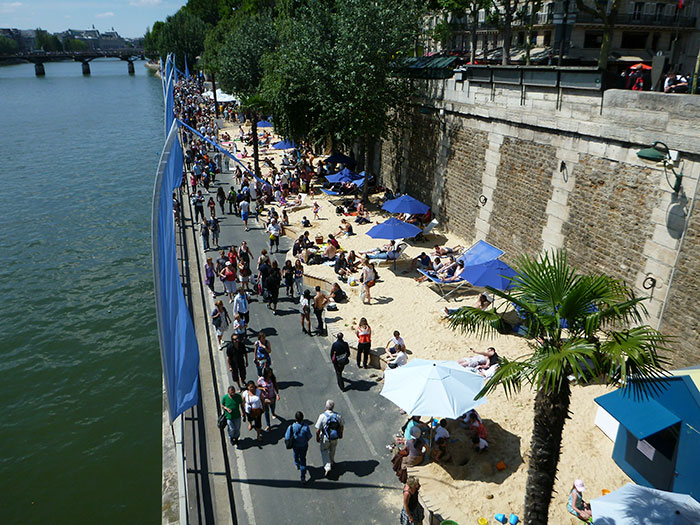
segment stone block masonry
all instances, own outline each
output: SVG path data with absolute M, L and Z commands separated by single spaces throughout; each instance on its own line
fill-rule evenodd
M 565 90 L 558 94 L 548 88 L 528 87 L 523 97 L 519 90 L 499 88 L 493 93 L 487 85 L 436 80 L 424 82 L 426 114 L 415 108 L 396 120 L 402 120 L 401 131 L 382 143 L 380 177 L 383 184 L 430 203 L 442 227 L 471 242 L 483 238 L 507 252 L 504 259 L 511 263 L 520 255 L 536 256 L 546 250 L 566 248 L 571 263 L 585 273 L 604 273 L 626 281 L 640 296 L 649 297 L 647 323 L 676 338 L 673 365 L 700 364 L 700 221 L 695 204 L 700 174 L 700 127 L 688 117 L 700 115 L 700 97 L 611 90 L 605 92 Z M 665 168 L 639 159 L 635 153 L 659 140 L 679 151 L 684 177 L 680 195 L 675 194 L 666 182 Z M 652 277 L 657 285 L 650 290 L 643 287 L 646 277 Z M 487 198 L 485 207 L 478 204 L 481 194 Z M 439 116 L 434 108 L 443 109 L 446 116 Z M 643 108 L 654 117 L 645 118 Z

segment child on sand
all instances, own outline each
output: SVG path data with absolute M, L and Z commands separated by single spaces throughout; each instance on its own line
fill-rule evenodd
M 317 201 L 314 201 L 313 204 L 313 215 L 315 220 L 318 220 L 319 218 L 318 214 L 320 210 L 320 206 Z

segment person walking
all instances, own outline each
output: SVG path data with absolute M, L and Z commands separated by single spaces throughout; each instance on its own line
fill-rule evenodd
M 275 380 L 273 380 L 274 376 L 271 368 L 268 367 L 263 370 L 263 375 L 258 378 L 257 384 L 258 388 L 261 392 L 261 399 L 263 403 L 263 413 L 265 417 L 266 425 L 265 432 L 269 431 L 271 424 L 271 417 L 277 420 L 277 416 L 275 415 L 276 401 L 280 399 L 279 392 L 277 389 Z
M 345 391 L 344 381 L 342 374 L 345 366 L 349 363 L 350 353 L 349 345 L 344 340 L 342 332 L 336 335 L 336 341 L 331 345 L 330 358 L 335 370 L 338 385 L 341 391 Z
M 282 269 L 283 281 L 287 297 L 291 297 L 293 300 L 294 294 L 294 270 L 291 260 L 286 260 L 284 265 Z
M 359 322 L 356 334 L 358 338 L 357 359 L 357 364 L 358 368 L 368 368 L 368 364 L 371 347 L 371 328 L 368 324 L 366 318 L 362 317 Z
M 209 237 L 210 231 L 208 223 L 202 214 L 200 225 L 200 234 L 202 239 L 203 247 L 205 252 L 209 250 Z
M 246 381 L 246 370 L 249 363 L 248 358 L 248 353 L 244 342 L 238 333 L 234 332 L 231 336 L 231 340 L 225 343 L 224 348 L 226 354 L 230 373 L 231 372 L 233 379 L 241 390 L 244 390 L 244 385 Z M 235 322 L 234 327 L 235 330 Z
M 217 300 L 215 303 L 215 307 L 211 314 L 212 319 L 212 323 L 215 327 L 219 346 L 221 349 L 222 345 L 222 338 L 224 333 L 231 323 L 231 319 L 221 300 Z
M 218 273 L 223 282 L 225 290 L 225 292 L 229 298 L 229 303 L 234 303 L 234 296 L 236 293 L 236 266 L 227 260 L 224 264 L 224 268 Z
M 270 368 L 271 366 L 271 346 L 269 341 L 267 340 L 264 332 L 260 331 L 257 336 L 257 340 L 254 345 L 254 362 L 257 371 L 258 377 L 263 377 L 265 369 Z
M 362 300 L 364 304 L 370 304 L 371 300 L 371 296 L 370 289 L 375 285 L 376 277 L 376 272 L 374 268 L 374 265 L 370 263 L 368 258 L 365 258 L 362 270 L 361 278 L 362 286 Z
M 274 315 L 277 315 L 277 306 L 279 295 L 279 291 L 282 279 L 281 272 L 278 266 L 278 262 L 274 259 L 269 274 L 264 281 L 264 285 L 267 292 L 268 300 L 268 308 L 272 309 Z
M 285 434 L 285 442 L 290 443 L 293 451 L 293 457 L 296 468 L 300 470 L 301 484 L 306 483 L 307 464 L 306 459 L 308 448 L 308 442 L 313 437 L 308 425 L 304 421 L 304 414 L 300 411 L 295 412 L 295 421 L 287 427 Z
M 324 309 L 329 301 L 328 297 L 322 292 L 320 286 L 316 286 L 315 291 L 316 293 L 313 299 L 313 308 L 318 324 L 317 328 L 317 332 L 320 336 L 325 335 L 325 329 L 323 315 Z
M 303 281 L 304 271 L 303 266 L 301 260 L 296 259 L 294 266 L 294 287 L 298 295 L 301 299 L 303 288 Z
M 325 406 L 325 411 L 319 415 L 318 419 L 315 425 L 316 431 L 316 440 L 320 445 L 320 449 L 325 475 L 327 477 L 335 462 L 335 457 L 338 441 L 343 438 L 344 425 L 343 420 L 341 415 L 334 411 L 335 404 L 333 400 L 327 400 Z
M 241 214 L 241 218 L 243 221 L 245 227 L 245 231 L 249 231 L 248 223 L 249 215 L 250 205 L 248 201 L 244 199 L 239 203 L 239 207 Z
M 248 299 L 243 288 L 240 288 L 237 295 L 235 297 L 233 303 L 233 310 L 234 314 L 239 314 L 245 325 L 247 326 L 249 322 L 249 306 Z
M 243 400 L 240 394 L 238 394 L 233 386 L 229 386 L 227 392 L 223 397 L 221 401 L 221 406 L 224 411 L 227 425 L 227 431 L 232 445 L 237 445 L 240 435 L 241 418 L 245 418 L 245 414 L 243 408 Z
M 261 430 L 262 402 L 260 396 L 260 391 L 257 387 L 255 382 L 249 380 L 246 385 L 246 389 L 243 393 L 242 396 L 244 403 L 244 408 L 249 425 L 248 426 L 248 430 L 252 430 L 253 426 L 255 428 L 257 435 L 257 439 L 260 443 L 262 440 Z
M 209 289 L 213 298 L 216 296 L 215 288 L 214 288 L 216 273 L 214 265 L 211 257 L 207 258 L 204 270 L 205 270 L 205 284 Z
M 201 190 L 198 190 L 196 195 L 191 196 L 191 202 L 194 207 L 195 215 L 194 222 L 200 222 L 200 218 L 204 219 L 204 198 L 202 194 Z
M 313 336 L 311 329 L 310 314 L 311 306 L 311 296 L 309 290 L 304 290 L 303 295 L 300 300 L 300 308 L 301 322 L 302 332 L 307 334 Z
M 210 213 L 210 217 L 215 219 L 216 215 L 216 204 L 213 197 L 210 197 L 207 203 Z
M 211 233 L 212 242 L 216 250 L 220 249 L 219 243 L 220 229 L 219 221 L 216 217 L 212 217 L 209 221 L 209 226 Z
M 226 197 L 225 190 L 220 185 L 217 190 L 216 199 L 219 204 L 222 216 L 223 215 L 225 215 L 225 209 Z
M 231 186 L 227 195 L 226 199 L 229 205 L 229 214 L 238 214 L 237 198 L 237 194 L 233 186 Z
M 279 238 L 282 233 L 282 228 L 278 222 L 276 218 L 273 217 L 270 222 L 267 228 L 267 232 L 269 233 L 269 240 L 271 254 L 272 253 L 279 251 Z

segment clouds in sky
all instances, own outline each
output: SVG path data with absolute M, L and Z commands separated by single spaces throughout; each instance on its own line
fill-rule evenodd
M 105 18 L 114 17 L 114 12 L 108 11 L 109 12 L 104 12 L 96 14 L 95 17 L 98 18 Z
M 0 14 L 8 14 L 13 13 L 24 5 L 20 2 L 0 2 Z

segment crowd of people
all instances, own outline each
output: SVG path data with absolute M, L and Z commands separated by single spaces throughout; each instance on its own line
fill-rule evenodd
M 312 151 L 302 146 L 283 157 L 280 169 L 272 161 L 263 163 L 264 173 L 255 175 L 252 166 L 236 165 L 227 170 L 228 160 L 207 141 L 220 144 L 213 104 L 200 96 L 201 84 L 181 80 L 176 91 L 178 117 L 208 140 L 183 127 L 182 137 L 185 153 L 185 172 L 183 179 L 190 191 L 190 201 L 206 260 L 203 279 L 215 304 L 210 315 L 220 350 L 224 352 L 233 383 L 221 400 L 229 440 L 234 447 L 239 444 L 242 423 L 246 423 L 258 442 L 263 442 L 278 416 L 276 410 L 281 393 L 273 366 L 273 348 L 264 330 L 253 332 L 250 326 L 251 303 L 264 303 L 276 315 L 281 289 L 298 306 L 302 335 L 327 335 L 324 313 L 348 299 L 341 285 L 360 285 L 363 303 L 372 304 L 372 289 L 378 280 L 377 261 L 395 259 L 402 248 L 393 241 L 368 252 L 343 251 L 337 239 L 354 235 L 350 215 L 358 225 L 369 221 L 369 214 L 358 195 L 344 202 L 338 231 L 310 239 L 311 222 L 304 216 L 300 226 L 305 230 L 294 240 L 291 259 L 281 264 L 271 256 L 279 250 L 279 240 L 289 226 L 288 209 L 313 196 L 313 180 L 321 181 L 333 167 L 317 160 Z M 306 483 L 308 474 L 307 455 L 309 441 L 315 437 L 318 443 L 325 475 L 333 469 L 338 442 L 343 436 L 345 425 L 332 400 L 328 400 L 312 431 L 302 412 L 296 412 L 293 422 L 285 428 L 285 441 L 293 456 L 302 483 Z M 424 423 L 417 431 L 416 418 L 410 418 L 403 449 L 409 459 L 403 465 L 419 464 L 428 451 L 435 460 L 442 461 L 449 457 L 447 446 L 449 435 L 444 420 L 435 425 L 434 442 L 422 443 Z M 252 217 L 265 231 L 269 247 L 255 255 L 245 240 L 236 245 L 220 246 L 221 219 L 230 215 L 239 216 L 247 232 Z M 416 258 L 414 266 L 433 271 L 458 272 L 459 266 L 455 259 L 462 249 L 436 246 L 434 253 Z M 367 318 L 362 317 L 353 332 L 357 339 L 356 367 L 363 369 L 372 366 L 373 331 Z M 331 263 L 338 280 L 327 294 L 317 285 L 313 291 L 304 287 L 305 265 Z M 344 369 L 351 362 L 351 349 L 343 333 L 337 333 L 330 349 L 330 358 L 340 390 L 345 391 Z M 419 482 L 410 476 L 405 482 L 401 523 L 421 523 L 423 510 L 417 502 Z M 408 363 L 406 344 L 399 331 L 394 331 L 384 348 L 390 370 Z M 497 365 L 498 355 L 490 349 L 468 364 L 478 371 L 484 369 L 485 361 Z M 475 445 L 479 451 L 487 450 L 486 436 L 479 435 Z M 241 115 L 231 106 L 225 118 L 240 121 Z M 251 138 L 240 126 L 238 139 L 246 144 Z M 226 171 L 233 172 L 233 185 L 220 180 Z M 313 201 L 313 220 L 319 220 L 320 205 Z M 181 218 L 179 203 L 174 195 L 176 224 Z M 255 366 L 254 376 L 249 373 L 250 360 Z M 229 149 L 237 150 L 232 140 Z M 312 331 L 312 312 L 315 326 Z M 404 217 L 417 220 L 422 217 Z

